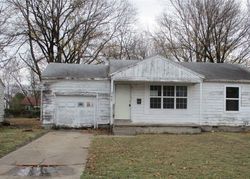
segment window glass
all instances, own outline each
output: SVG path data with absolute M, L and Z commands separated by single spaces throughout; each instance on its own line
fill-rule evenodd
M 174 109 L 174 98 L 164 98 L 163 101 L 163 108 L 166 109 Z
M 187 86 L 176 86 L 176 96 L 179 97 L 186 97 L 187 95 Z
M 186 109 L 187 107 L 187 98 L 176 98 L 176 109 Z
M 237 87 L 226 87 L 226 111 L 239 111 L 239 88 Z
M 161 86 L 150 86 L 150 96 L 161 96 Z
M 237 87 L 227 87 L 226 90 L 226 98 L 239 98 L 239 88 Z
M 150 108 L 157 109 L 187 109 L 187 86 L 165 86 L 157 85 L 154 85 L 150 86 Z
M 150 108 L 157 109 L 157 108 L 161 108 L 161 98 L 150 98 Z
M 163 86 L 163 96 L 174 96 L 174 88 L 175 90 L 174 86 Z
M 229 111 L 238 111 L 239 109 L 239 101 L 237 100 L 226 100 L 226 110 Z

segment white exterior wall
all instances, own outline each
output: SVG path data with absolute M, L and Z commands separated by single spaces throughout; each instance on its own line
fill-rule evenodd
M 207 82 L 203 84 L 203 90 L 202 121 L 202 125 L 225 125 L 229 126 L 246 125 L 250 125 L 250 84 L 230 83 L 217 83 Z M 225 100 L 226 86 L 233 86 L 240 87 L 240 102 L 239 111 L 235 112 L 230 112 L 225 110 Z
M 94 96 L 97 98 L 97 102 L 96 106 L 97 108 L 96 113 L 95 115 L 97 124 L 109 124 L 110 116 L 110 81 L 108 80 L 85 80 L 87 81 L 80 80 L 76 81 L 70 80 L 60 80 L 60 81 L 49 84 L 45 84 L 44 86 L 44 90 L 42 99 L 43 103 L 43 112 L 42 110 L 43 118 L 43 123 L 46 124 L 55 124 L 56 96 L 64 95 L 77 96 Z
M 115 84 L 123 82 L 127 84 L 131 84 L 131 118 L 132 122 L 137 123 L 144 123 L 167 124 L 200 125 L 200 84 L 203 80 L 203 76 L 196 73 L 176 63 L 158 56 L 145 60 L 112 75 L 112 79 Z M 187 109 L 150 109 L 150 84 L 173 85 L 177 85 L 181 86 L 184 85 L 188 86 L 188 102 Z M 135 100 L 138 98 L 142 99 L 142 104 L 137 104 Z
M 0 122 L 3 122 L 4 118 L 4 87 L 2 83 L 0 81 Z
M 131 85 L 132 91 L 131 89 L 132 94 L 131 105 L 131 118 L 132 122 L 136 123 L 169 124 L 181 124 L 186 125 L 184 124 L 190 125 L 194 124 L 199 125 L 200 121 L 200 107 L 199 109 L 200 103 L 200 95 L 199 91 L 200 87 L 200 84 L 182 84 L 160 83 L 156 83 L 163 85 L 176 85 L 180 86 L 184 85 L 188 86 L 188 100 L 187 109 L 150 109 L 150 84 L 157 85 L 154 83 L 145 83 L 147 84 Z M 136 99 L 138 98 L 142 99 L 142 104 L 137 104 Z
M 155 84 L 166 85 L 176 85 L 176 84 L 166 83 L 155 83 L 135 84 L 131 84 L 131 119 L 133 123 L 163 124 L 171 124 L 190 125 L 194 124 L 199 125 L 224 126 L 229 126 L 250 125 L 250 84 L 230 83 L 220 83 L 204 82 L 202 86 L 202 104 L 200 107 L 200 84 L 192 84 L 188 85 L 188 102 L 187 109 L 150 109 L 150 84 L 155 85 Z M 240 106 L 238 112 L 229 112 L 225 110 L 225 94 L 226 86 L 233 86 L 240 87 Z M 142 99 L 142 104 L 137 104 L 137 98 Z M 178 85 L 186 85 L 184 84 L 177 84 Z M 200 109 L 202 110 L 200 114 Z

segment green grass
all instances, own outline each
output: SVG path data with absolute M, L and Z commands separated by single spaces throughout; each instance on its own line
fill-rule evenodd
M 171 178 L 245 178 L 250 178 L 250 133 L 204 133 L 199 135 L 141 135 L 134 137 L 106 137 L 96 136 L 93 141 L 90 150 L 89 158 L 86 169 L 81 178 Z
M 25 132 L 23 128 L 7 127 L 0 127 L 0 157 L 1 157 L 23 145 L 31 141 L 44 134 L 46 131 L 42 129 L 32 129 L 32 131 L 26 132 Z

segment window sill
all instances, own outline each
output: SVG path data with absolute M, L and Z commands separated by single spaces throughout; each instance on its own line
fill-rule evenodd
M 229 114 L 237 114 L 241 112 L 239 111 L 224 111 L 224 113 Z

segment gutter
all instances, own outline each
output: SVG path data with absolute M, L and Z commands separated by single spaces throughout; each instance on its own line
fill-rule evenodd
M 236 80 L 222 79 L 204 79 L 204 82 L 219 82 L 223 83 L 221 82 L 230 83 L 250 83 L 250 80 Z

